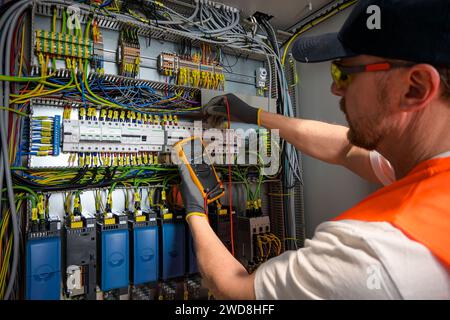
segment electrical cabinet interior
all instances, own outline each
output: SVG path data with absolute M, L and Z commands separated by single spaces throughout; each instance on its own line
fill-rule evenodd
M 250 104 L 285 115 L 293 115 L 295 102 L 289 93 L 296 84 L 285 75 L 296 68 L 290 57 L 277 56 L 278 43 L 268 21 L 261 15 L 247 23 L 239 10 L 218 2 L 162 0 L 149 9 L 149 1 L 113 0 L 67 1 L 46 0 L 40 1 L 23 0 L 2 8 L 2 30 L 16 30 L 1 55 L 0 73 L 8 79 L 7 91 L 2 91 L 0 122 L 10 123 L 6 132 L 8 169 L 6 189 L 14 195 L 2 190 L 1 225 L 3 243 L 0 254 L 9 270 L 25 265 L 25 279 L 11 279 L 14 275 L 2 269 L 0 273 L 0 298 L 16 297 L 26 299 L 133 299 L 137 300 L 208 299 L 212 296 L 201 284 L 193 241 L 185 220 L 185 209 L 179 193 L 179 175 L 171 156 L 174 143 L 192 135 L 202 136 L 222 181 L 230 192 L 209 206 L 209 221 L 224 244 L 251 271 L 263 262 L 285 250 L 280 239 L 295 237 L 290 230 L 284 229 L 286 219 L 292 220 L 293 213 L 280 195 L 288 193 L 288 187 L 301 180 L 300 161 L 297 153 L 288 145 L 277 151 L 269 133 L 256 127 L 222 119 L 214 124 L 204 117 L 202 108 L 213 97 L 232 92 Z M 286 160 L 270 175 L 264 175 L 261 149 Z M 252 135 L 247 131 L 253 131 L 258 142 L 256 151 L 250 149 Z M 255 154 L 256 163 L 238 162 L 239 156 L 248 159 Z M 202 12 L 211 12 L 210 22 L 204 22 Z M 25 223 L 11 224 L 14 216 Z M 8 286 L 17 280 L 18 286 Z M 26 249 L 21 255 L 20 245 Z

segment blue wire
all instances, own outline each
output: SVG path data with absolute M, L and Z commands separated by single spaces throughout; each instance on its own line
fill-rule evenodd
M 100 8 L 103 8 L 111 4 L 112 2 L 112 0 L 108 0 L 105 2 L 101 5 L 100 4 Z
M 31 175 L 26 173 L 22 173 L 23 176 L 36 180 L 40 180 L 44 179 L 44 177 L 40 177 Z
M 147 85 L 129 86 L 118 86 L 113 83 L 108 82 L 101 79 L 96 79 L 89 84 L 89 85 L 93 91 L 101 91 L 107 100 L 127 109 L 139 109 L 148 107 L 159 108 L 165 108 L 173 106 L 175 102 L 170 102 L 160 105 L 154 105 L 158 102 L 175 97 L 175 93 L 170 93 L 167 95 L 162 96 L 157 93 L 156 90 Z M 134 93 L 133 98 L 134 103 L 121 103 L 107 93 L 112 91 L 118 91 L 121 95 L 125 96 L 127 91 L 129 95 Z M 66 89 L 61 91 L 64 97 L 78 97 L 80 93 L 74 89 Z M 82 89 L 81 96 L 83 104 L 86 108 L 86 89 L 84 83 L 80 81 Z M 148 97 L 144 98 L 142 95 L 142 90 L 146 90 L 150 95 L 154 95 L 154 98 Z M 51 79 L 52 82 L 62 85 L 67 84 L 56 79 Z M 152 114 L 155 112 L 145 112 L 144 113 Z M 186 92 L 185 94 L 185 98 L 189 98 Z M 176 112 L 183 112 L 181 109 Z
M 25 137 L 24 132 L 25 128 L 24 124 L 27 123 L 24 118 L 21 121 L 21 131 L 18 145 L 19 145 L 16 152 L 16 159 L 14 165 L 14 166 L 18 166 L 17 167 L 21 165 L 22 157 L 22 152 L 25 148 L 28 142 L 23 138 Z
M 85 91 L 84 83 L 83 82 L 81 78 L 81 74 L 80 77 L 80 81 L 82 89 L 82 101 L 85 108 L 86 106 Z
M 49 80 L 48 78 L 48 82 L 56 82 L 58 84 L 62 85 L 66 85 L 67 83 L 61 81 L 54 78 L 50 78 Z

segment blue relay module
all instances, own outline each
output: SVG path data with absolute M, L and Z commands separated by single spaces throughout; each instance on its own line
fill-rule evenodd
M 183 216 L 175 216 L 174 218 L 168 219 L 163 219 L 159 220 L 160 224 L 160 246 L 161 250 L 160 259 L 160 278 L 163 280 L 184 276 L 185 272 L 185 226 Z
M 129 222 L 130 238 L 130 250 L 131 254 L 130 259 L 131 268 L 130 277 L 131 284 L 137 285 L 147 283 L 153 283 L 158 281 L 159 273 L 159 263 L 158 258 L 159 254 L 158 241 L 158 228 L 156 220 L 156 214 L 144 213 L 141 217 L 146 220 L 138 222 L 132 217 Z
M 59 300 L 61 293 L 61 238 L 58 233 L 50 234 L 45 233 L 39 237 L 34 234 L 30 234 L 26 244 L 26 300 Z

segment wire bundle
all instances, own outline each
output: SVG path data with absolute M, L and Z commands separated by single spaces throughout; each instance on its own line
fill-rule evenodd
M 104 78 L 98 77 L 91 80 L 83 79 L 83 76 L 79 76 L 78 82 L 84 86 L 71 85 L 71 81 L 66 82 L 64 79 L 51 79 L 46 83 L 50 87 L 61 88 L 57 91 L 45 97 L 50 97 L 68 99 L 86 104 L 89 102 L 102 105 L 111 106 L 121 109 L 127 109 L 141 112 L 152 113 L 175 113 L 192 111 L 199 109 L 199 103 L 192 94 L 182 89 L 172 92 L 164 94 L 157 91 L 148 85 L 144 84 L 135 85 L 127 84 L 118 84 L 110 80 Z
M 136 19 L 145 23 L 162 27 L 168 27 L 200 36 L 218 37 L 230 33 L 245 33 L 240 23 L 240 17 L 239 10 L 223 4 L 210 1 L 198 0 L 194 1 L 194 10 L 191 15 L 187 17 L 172 9 L 159 1 L 149 0 L 142 0 L 140 1 L 126 1 L 124 6 L 128 15 Z M 140 11 L 146 13 L 147 17 L 143 17 L 135 11 L 135 7 L 139 7 Z
M 19 259 L 20 222 L 17 210 L 10 167 L 10 154 L 8 148 L 8 129 L 10 128 L 10 123 L 17 123 L 17 113 L 10 114 L 9 109 L 16 110 L 14 107 L 10 109 L 10 104 L 9 95 L 14 88 L 7 82 L 0 78 L 0 103 L 3 107 L 0 111 L 0 142 L 1 146 L 0 157 L 0 191 L 3 199 L 3 186 L 5 181 L 6 189 L 6 194 L 8 199 L 11 224 L 10 235 L 12 239 L 12 248 L 9 255 L 12 256 L 12 262 L 7 264 L 10 268 L 5 272 L 9 275 L 6 288 L 4 292 L 4 298 L 9 299 L 13 291 L 18 270 Z M 4 63 L 0 64 L 0 75 L 4 75 L 8 77 L 12 75 L 20 75 L 21 69 L 16 74 L 15 64 L 16 58 L 10 54 L 16 50 L 12 50 L 16 41 L 14 34 L 16 33 L 23 15 L 30 6 L 31 2 L 26 0 L 22 0 L 9 5 L 0 17 L 0 56 L 4 58 Z M 2 216 L 2 225 L 7 221 L 6 216 Z M 2 208 L 3 202 L 0 200 L 0 213 L 2 213 Z M 2 269 L 6 268 L 6 264 L 2 263 Z M 4 241 L 3 236 L 1 241 Z
M 265 234 L 260 234 L 256 235 L 256 240 L 258 248 L 259 257 L 262 263 L 263 262 L 272 257 L 278 256 L 281 252 L 282 248 L 282 244 L 280 239 L 272 233 L 267 233 Z

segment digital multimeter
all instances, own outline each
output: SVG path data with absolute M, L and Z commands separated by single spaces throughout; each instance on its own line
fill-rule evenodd
M 223 185 L 213 165 L 205 163 L 203 156 L 208 156 L 206 152 L 204 152 L 205 146 L 200 137 L 191 137 L 176 143 L 173 147 L 176 154 L 182 163 L 186 165 L 195 184 L 199 189 L 204 199 L 210 204 L 224 195 L 224 190 Z

